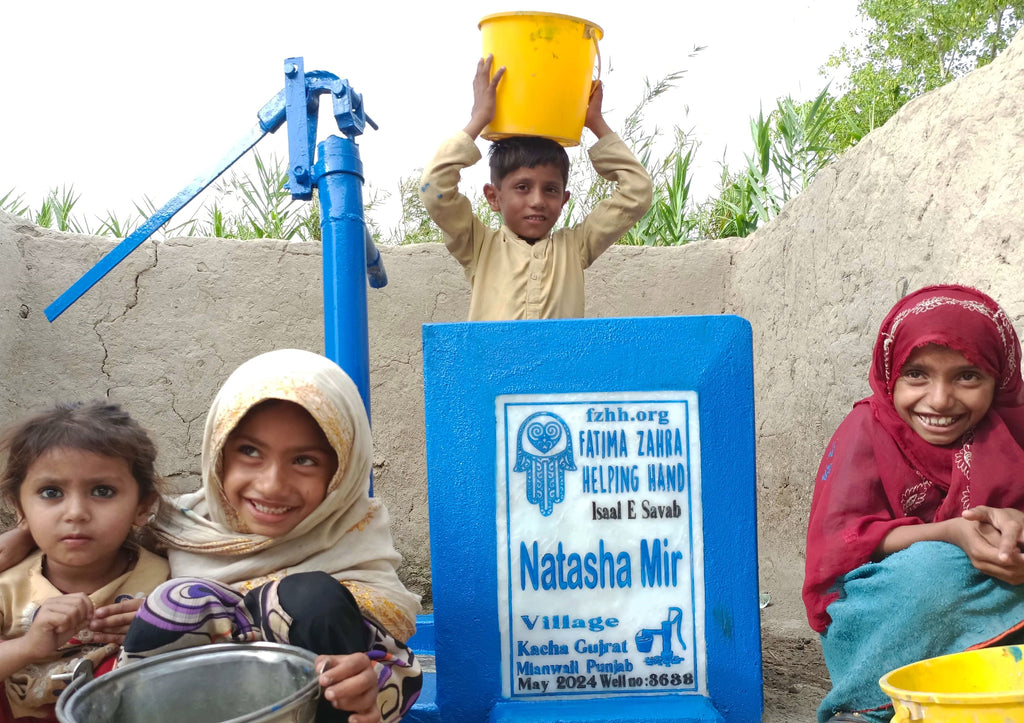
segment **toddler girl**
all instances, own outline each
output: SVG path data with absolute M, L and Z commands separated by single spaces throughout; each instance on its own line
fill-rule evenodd
M 368 420 L 357 388 L 340 367 L 322 356 L 300 350 L 280 350 L 259 356 L 241 365 L 218 392 L 207 417 L 202 450 L 203 488 L 171 504 L 162 500 L 153 529 L 166 546 L 175 578 L 155 591 L 139 611 L 124 642 L 123 661 L 210 642 L 267 640 L 292 644 L 321 654 L 316 663 L 324 693 L 317 720 L 348 720 L 352 723 L 399 720 L 420 693 L 421 673 L 414 655 L 402 642 L 414 633 L 420 598 L 405 589 L 395 571 L 400 558 L 393 547 L 387 510 L 369 495 L 372 444 Z
M 101 402 L 59 405 L 12 428 L 0 443 L 0 451 L 6 452 L 6 463 L 0 483 L 0 495 L 17 510 L 19 527 L 31 534 L 39 550 L 0 575 L 0 670 L 6 691 L 0 698 L 0 721 L 55 721 L 54 705 L 63 685 L 52 680 L 51 675 L 70 672 L 80 659 L 89 658 L 100 673 L 110 668 L 129 621 L 143 596 L 169 577 L 167 562 L 128 541 L 134 525 L 144 525 L 158 493 L 154 446 L 145 431 L 119 407 Z M 121 602 L 114 615 L 108 606 Z
M 989 296 L 970 288 L 948 285 L 923 288 L 899 301 L 884 320 L 876 342 L 869 377 L 872 396 L 857 403 L 830 440 L 818 472 L 810 516 L 803 595 L 811 627 L 819 632 L 833 687 L 819 708 L 819 721 L 888 721 L 894 710 L 877 682 L 889 670 L 929 657 L 1007 642 L 1024 624 L 1024 556 L 1019 547 L 1024 541 L 1024 382 L 1021 376 L 1021 346 L 1009 319 Z

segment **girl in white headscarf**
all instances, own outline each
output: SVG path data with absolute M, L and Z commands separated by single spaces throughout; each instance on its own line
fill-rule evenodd
M 294 644 L 322 655 L 316 663 L 325 692 L 317 721 L 346 720 L 356 723 L 400 720 L 418 696 L 422 675 L 414 655 L 403 643 L 414 631 L 420 598 L 406 590 L 395 573 L 400 557 L 393 547 L 387 509 L 369 495 L 372 442 L 365 408 L 354 384 L 340 367 L 320 355 L 298 350 L 279 350 L 259 356 L 241 365 L 222 386 L 208 413 L 202 448 L 203 488 L 172 503 L 163 500 L 153 527 L 167 550 L 174 579 L 153 591 L 135 617 L 124 642 L 123 661 L 211 642 L 266 640 Z

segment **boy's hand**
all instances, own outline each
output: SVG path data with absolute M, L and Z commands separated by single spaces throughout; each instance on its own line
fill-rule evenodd
M 314 664 L 317 670 L 322 670 L 318 682 L 324 690 L 324 696 L 335 709 L 350 711 L 349 723 L 380 723 L 381 718 L 377 703 L 378 690 L 377 681 L 377 674 L 369 657 L 364 652 L 345 655 L 321 655 L 317 657 Z
M 474 101 L 470 120 L 464 130 L 470 137 L 475 139 L 487 124 L 493 120 L 496 107 L 496 88 L 505 71 L 504 65 L 497 69 L 492 78 L 491 71 L 493 63 L 493 54 L 479 60 L 473 82 Z
M 605 135 L 613 131 L 603 118 L 602 112 L 603 94 L 603 84 L 599 79 L 593 82 L 585 118 L 584 126 L 588 129 L 599 139 Z
M 128 629 L 138 610 L 144 602 L 144 598 L 139 597 L 100 607 L 95 610 L 89 627 L 93 634 L 92 642 L 103 644 L 111 643 L 122 645 Z
M 93 603 L 83 592 L 47 598 L 39 607 L 28 630 L 24 636 L 26 653 L 34 660 L 44 659 L 56 651 L 87 625 L 93 613 Z

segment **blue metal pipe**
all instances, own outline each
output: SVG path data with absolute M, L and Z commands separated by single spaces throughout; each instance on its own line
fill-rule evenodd
M 362 198 L 363 170 L 358 147 L 353 139 L 330 136 L 318 145 L 314 173 L 321 209 L 324 305 L 325 355 L 337 362 L 352 378 L 361 393 L 368 417 L 370 413 L 368 333 L 366 279 L 367 269 L 366 232 Z
M 368 226 L 364 224 L 365 251 L 367 262 L 367 277 L 370 287 L 375 288 L 384 288 L 388 283 L 386 271 L 383 265 L 383 261 L 379 251 L 375 245 L 370 231 Z

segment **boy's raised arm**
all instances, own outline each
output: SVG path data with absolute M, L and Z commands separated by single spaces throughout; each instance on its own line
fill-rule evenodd
M 645 214 L 652 202 L 653 186 L 648 172 L 603 118 L 602 109 L 604 87 L 602 81 L 594 81 L 585 119 L 585 126 L 599 139 L 588 151 L 592 164 L 599 175 L 615 184 L 611 196 L 598 203 L 578 228 L 580 233 L 577 237 L 586 267 L 620 238 Z
M 599 79 L 593 82 L 585 118 L 584 126 L 588 129 L 599 139 L 612 132 L 611 128 L 604 119 L 602 114 L 603 92 L 603 84 Z
M 420 199 L 432 220 L 443 231 L 446 248 L 468 270 L 475 262 L 475 240 L 486 230 L 474 214 L 470 200 L 458 190 L 462 169 L 475 163 L 482 157 L 474 139 L 494 117 L 496 102 L 496 89 L 505 69 L 500 68 L 490 77 L 494 57 L 489 56 L 478 61 L 473 82 L 474 101 L 469 122 L 462 131 L 443 143 L 432 161 L 423 171 L 419 193 Z
M 496 108 L 496 88 L 505 71 L 504 65 L 496 70 L 492 78 L 491 71 L 493 63 L 493 54 L 479 60 L 473 82 L 474 101 L 469 122 L 463 130 L 472 138 L 476 139 L 485 126 L 493 120 Z

